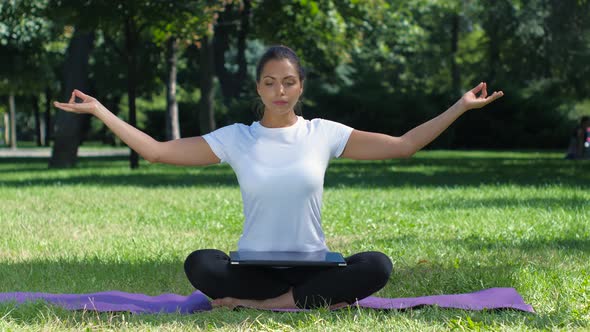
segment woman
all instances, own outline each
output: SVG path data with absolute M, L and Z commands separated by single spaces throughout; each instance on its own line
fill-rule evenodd
M 230 125 L 203 136 L 159 142 L 116 117 L 95 99 L 77 90 L 73 92 L 68 103 L 55 103 L 56 107 L 66 111 L 93 114 L 101 120 L 123 141 L 148 161 L 179 165 L 205 165 L 228 162 L 236 173 L 242 194 L 245 219 L 244 230 L 238 244 L 238 250 L 273 251 L 311 251 L 327 249 L 321 227 L 321 210 L 324 174 L 330 159 L 340 157 L 359 160 L 378 160 L 409 157 L 432 141 L 463 113 L 470 109 L 480 108 L 502 96 L 501 90 L 488 96 L 486 84 L 481 82 L 441 115 L 417 127 L 400 137 L 362 131 L 334 122 L 322 119 L 306 120 L 296 114 L 295 107 L 303 92 L 305 78 L 299 59 L 292 50 L 284 46 L 275 46 L 267 50 L 258 63 L 256 74 L 256 87 L 264 108 L 260 121 L 248 126 L 241 124 Z M 193 252 L 185 261 L 185 270 L 189 280 L 197 288 L 213 299 L 213 307 L 227 307 L 244 306 L 258 308 L 312 308 L 324 305 L 339 307 L 368 296 L 384 287 L 390 276 L 392 265 L 388 257 L 378 252 L 359 253 L 346 258 L 347 266 L 335 268 L 302 267 L 290 268 L 237 267 L 230 265 L 228 255 L 218 250 L 206 249 Z M 82 103 L 75 103 L 75 97 L 82 99 Z
M 565 159 L 582 159 L 589 156 L 584 152 L 588 147 L 590 127 L 590 117 L 586 116 L 582 116 L 578 125 L 574 128 L 570 137 L 570 140 Z

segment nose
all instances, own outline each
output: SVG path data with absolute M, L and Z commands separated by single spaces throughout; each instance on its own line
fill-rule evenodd
M 285 93 L 284 85 L 282 84 L 278 84 L 279 93 L 280 95 L 284 95 Z

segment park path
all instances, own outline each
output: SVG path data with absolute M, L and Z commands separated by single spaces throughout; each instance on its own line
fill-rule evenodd
M 19 148 L 15 149 L 5 148 L 0 148 L 0 158 L 12 158 L 16 157 L 21 158 L 49 158 L 51 155 L 51 147 L 45 148 Z M 129 148 L 124 147 L 120 148 L 102 148 L 98 149 L 86 148 L 81 147 L 78 152 L 78 157 L 102 157 L 125 156 L 129 156 Z

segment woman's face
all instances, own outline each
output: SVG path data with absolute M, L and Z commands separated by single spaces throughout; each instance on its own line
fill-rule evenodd
M 265 113 L 270 112 L 277 115 L 288 113 L 293 111 L 294 107 L 303 91 L 303 85 L 299 78 L 297 68 L 287 59 L 270 60 L 263 67 L 259 82 L 257 82 L 257 91 L 260 96 L 265 107 Z

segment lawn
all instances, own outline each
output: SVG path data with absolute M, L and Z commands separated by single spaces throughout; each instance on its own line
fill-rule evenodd
M 413 159 L 375 162 L 334 161 L 326 173 L 322 223 L 331 249 L 348 254 L 368 250 L 383 250 L 395 264 L 389 284 L 377 296 L 400 297 L 469 292 L 492 287 L 514 287 L 538 313 L 530 314 L 510 310 L 475 312 L 428 307 L 403 311 L 380 311 L 349 309 L 333 312 L 318 310 L 304 313 L 273 313 L 251 310 L 231 311 L 224 309 L 190 315 L 131 315 L 124 313 L 71 312 L 42 303 L 33 303 L 17 307 L 11 304 L 0 304 L 0 330 L 128 329 L 203 330 L 336 330 L 347 331 L 473 329 L 516 330 L 590 329 L 590 161 L 563 161 L 561 153 L 535 152 L 428 151 L 419 153 Z M 2 158 L 0 168 L 0 292 L 24 291 L 80 293 L 113 290 L 151 294 L 171 293 L 190 294 L 193 290 L 183 273 L 183 259 L 194 250 L 202 248 L 234 249 L 242 228 L 241 197 L 234 174 L 228 166 L 193 168 L 142 164 L 139 170 L 131 171 L 125 158 L 82 158 L 77 169 L 48 171 L 46 158 Z

